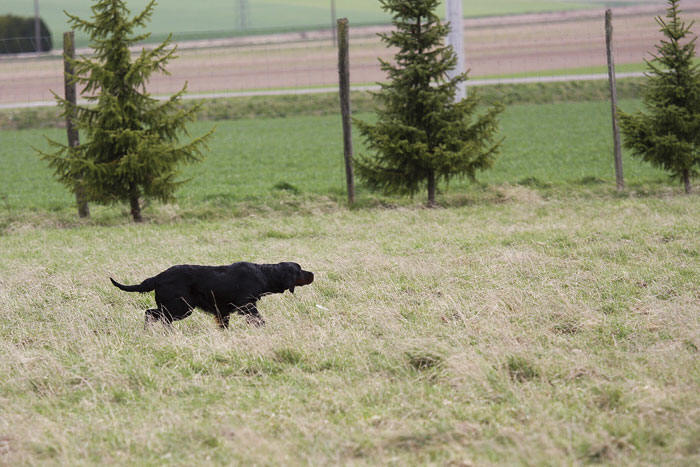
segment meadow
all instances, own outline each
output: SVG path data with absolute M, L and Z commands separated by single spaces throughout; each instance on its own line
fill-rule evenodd
M 70 197 L 30 147 L 46 147 L 44 135 L 63 140 L 64 130 L 53 128 L 0 131 L 0 403 L 0 464 L 359 464 L 390 465 L 587 464 L 591 463 L 696 465 L 700 460 L 700 235 L 700 197 L 685 194 L 662 173 L 625 154 L 626 192 L 615 192 L 611 153 L 609 104 L 603 101 L 510 103 L 502 117 L 503 153 L 478 182 L 456 181 L 442 188 L 437 209 L 423 208 L 423 193 L 412 199 L 376 195 L 359 186 L 357 207 L 345 206 L 339 117 L 321 112 L 271 117 L 299 107 L 293 98 L 239 100 L 241 116 L 256 102 L 269 116 L 200 122 L 190 128 L 194 135 L 218 127 L 204 162 L 189 167 L 176 204 L 150 203 L 142 225 L 131 224 L 125 207 L 92 207 L 92 219 L 77 220 Z M 238 259 L 259 262 L 296 261 L 316 274 L 316 281 L 293 294 L 265 296 L 258 305 L 268 324 L 259 329 L 233 318 L 230 330 L 219 331 L 210 316 L 197 312 L 168 331 L 160 326 L 143 327 L 143 310 L 152 306 L 153 295 L 128 294 L 113 287 L 107 277 L 131 284 L 177 263 L 226 264 Z M 211 103 L 202 111 L 209 116 L 234 113 L 225 103 Z M 551 100 L 562 88 L 549 88 L 537 98 Z M 627 110 L 638 108 L 638 100 L 625 98 L 620 104 Z M 529 99 L 541 88 L 527 87 Z
M 224 0 L 208 0 L 204 9 L 200 3 L 180 0 L 160 0 L 148 29 L 159 39 L 172 32 L 180 39 L 217 37 L 240 29 L 239 9 L 238 3 Z M 264 31 L 284 31 L 323 27 L 327 28 L 330 22 L 330 2 L 326 0 L 286 0 L 266 1 L 250 0 L 247 15 L 249 32 Z M 548 11 L 559 11 L 590 7 L 592 3 L 583 1 L 575 2 L 560 0 L 497 0 L 489 2 L 464 2 L 464 16 L 483 16 Z M 89 18 L 91 14 L 89 3 L 81 0 L 40 0 L 40 14 L 54 35 L 54 43 L 59 45 L 62 32 L 68 29 L 64 10 L 83 18 Z M 336 17 L 348 17 L 354 25 L 389 23 L 389 16 L 384 13 L 376 0 L 336 0 Z M 4 0 L 0 10 L 0 14 L 10 13 L 22 16 L 34 16 L 33 3 L 22 0 Z M 126 1 L 134 14 L 143 7 L 144 2 Z M 80 45 L 85 41 L 79 40 Z
M 169 218 L 167 208 L 143 226 L 128 223 L 39 226 L 15 223 L 0 236 L 0 353 L 0 462 L 4 464 L 286 464 L 477 464 L 658 464 L 695 465 L 700 459 L 700 365 L 698 197 L 668 190 L 645 196 L 572 195 L 564 199 L 548 199 L 534 189 L 519 186 L 500 186 L 501 198 L 429 210 L 414 205 L 353 209 L 301 203 L 287 210 L 260 210 L 211 220 Z M 316 273 L 316 282 L 291 294 L 268 296 L 259 305 L 268 325 L 256 329 L 235 318 L 229 331 L 219 331 L 211 318 L 199 312 L 168 331 L 159 326 L 143 329 L 143 309 L 152 306 L 152 296 L 123 293 L 108 284 L 108 276 L 132 283 L 176 263 L 225 264 L 235 259 L 263 262 L 295 260 Z

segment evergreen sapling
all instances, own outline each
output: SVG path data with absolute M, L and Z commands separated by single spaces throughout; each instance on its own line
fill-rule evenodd
M 652 60 L 646 60 L 648 71 L 643 96 L 643 102 L 647 111 L 630 114 L 620 111 L 620 124 L 624 138 L 624 146 L 632 151 L 634 155 L 671 173 L 672 177 L 682 182 L 686 193 L 691 193 L 691 179 L 697 175 L 700 168 L 700 66 L 694 63 L 696 35 L 688 40 L 694 22 L 687 24 L 680 19 L 679 0 L 668 0 L 666 19 L 656 18 L 666 39 L 656 46 L 657 53 Z
M 153 12 L 155 0 L 150 1 L 142 12 L 132 18 L 124 0 L 97 0 L 92 7 L 93 15 L 91 22 L 66 13 L 72 26 L 88 34 L 94 54 L 90 57 L 83 56 L 72 60 L 75 82 L 82 87 L 82 94 L 92 106 L 75 106 L 54 93 L 64 115 L 73 115 L 76 126 L 86 136 L 83 143 L 73 148 L 59 142 L 48 140 L 57 151 L 41 155 L 55 171 L 58 180 L 73 191 L 82 193 L 87 200 L 102 203 L 128 202 L 134 222 L 142 221 L 141 202 L 143 198 L 153 198 L 166 202 L 172 200 L 175 191 L 183 182 L 177 179 L 179 164 L 200 161 L 201 151 L 213 130 L 184 144 L 178 144 L 179 137 L 188 135 L 186 124 L 195 119 L 196 107 L 184 110 L 178 106 L 187 85 L 162 103 L 151 96 L 145 89 L 151 75 L 156 72 L 167 73 L 166 64 L 175 57 L 175 47 L 170 48 L 171 36 L 154 48 L 143 50 L 133 62 L 129 48 L 149 37 L 150 33 L 134 34 L 134 28 L 145 27 Z
M 379 34 L 386 46 L 398 49 L 393 64 L 380 59 L 381 67 L 388 75 L 389 83 L 380 83 L 381 89 L 373 95 L 378 104 L 376 124 L 354 120 L 372 153 L 357 159 L 358 176 L 370 187 L 387 193 L 412 194 L 427 187 L 429 207 L 434 205 L 438 181 L 448 182 L 454 176 L 474 178 L 477 170 L 490 168 L 501 142 L 495 140 L 498 127 L 497 115 L 504 109 L 499 105 L 493 105 L 480 115 L 475 115 L 482 102 L 472 91 L 466 99 L 455 102 L 457 86 L 468 78 L 466 72 L 449 79 L 447 72 L 455 67 L 457 58 L 452 48 L 443 44 L 450 28 L 434 12 L 440 0 L 380 0 L 383 9 L 392 14 L 395 30 L 388 34 Z

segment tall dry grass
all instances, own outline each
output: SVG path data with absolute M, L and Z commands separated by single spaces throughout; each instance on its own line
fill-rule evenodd
M 700 221 L 697 196 L 546 200 L 524 188 L 504 189 L 504 202 L 434 210 L 414 208 L 323 211 L 314 215 L 258 214 L 232 220 L 132 226 L 15 229 L 0 237 L 0 463 L 122 464 L 171 463 L 346 464 L 447 464 L 694 463 L 700 460 L 700 321 Z M 259 305 L 268 325 L 258 329 L 234 319 L 230 330 L 221 333 L 210 316 L 198 312 L 169 331 L 157 326 L 143 331 L 143 310 L 152 304 L 152 296 L 123 293 L 110 285 L 108 276 L 131 284 L 176 263 L 224 264 L 236 260 L 267 262 L 294 260 L 316 273 L 316 282 L 291 294 L 268 296 Z

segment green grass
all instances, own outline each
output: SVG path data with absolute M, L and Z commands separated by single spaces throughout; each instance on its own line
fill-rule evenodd
M 569 68 L 563 69 L 541 70 L 533 72 L 525 72 L 500 75 L 495 75 L 481 76 L 477 79 L 498 78 L 525 78 L 530 77 L 553 76 L 600 74 L 607 76 L 608 70 L 606 65 L 600 66 L 596 66 Z M 649 68 L 647 64 L 643 62 L 637 63 L 627 63 L 615 65 L 616 73 L 633 73 L 648 72 Z M 695 58 L 693 61 L 694 64 L 700 64 L 700 58 Z
M 303 196 L 341 198 L 344 188 L 341 127 L 338 115 L 284 117 L 215 122 L 217 129 L 204 162 L 188 167 L 183 175 L 191 180 L 177 193 L 179 206 L 189 209 L 207 205 L 213 208 L 232 207 L 242 202 L 276 203 L 285 190 L 274 189 L 281 183 L 288 184 Z M 559 102 L 549 104 L 509 106 L 501 119 L 502 150 L 494 167 L 478 176 L 479 181 L 487 185 L 524 184 L 546 190 L 563 190 L 568 184 L 589 185 L 610 184 L 614 179 L 609 104 L 602 102 Z M 31 147 L 48 148 L 43 135 L 64 140 L 64 129 L 36 129 L 3 132 L 3 144 L 0 148 L 0 194 L 7 210 L 63 211 L 72 209 L 72 199 L 69 193 L 53 179 L 50 170 L 34 153 Z M 663 173 L 625 154 L 624 165 L 627 181 L 632 187 L 666 181 Z M 465 181 L 455 180 L 450 185 L 441 187 L 448 194 L 458 194 L 480 189 Z M 215 123 L 199 121 L 190 128 L 194 135 L 203 133 Z M 622 107 L 629 110 L 638 106 L 638 101 L 622 101 Z M 362 153 L 362 140 L 355 132 L 355 148 Z M 372 196 L 359 186 L 359 196 Z M 361 114 L 358 118 L 371 119 L 372 114 Z
M 326 116 L 338 114 L 339 104 L 337 93 L 328 93 L 276 95 L 194 100 L 184 100 L 182 106 L 187 108 L 196 104 L 202 106 L 197 114 L 199 120 L 229 120 L 289 117 L 298 116 Z M 488 85 L 470 88 L 470 92 L 477 92 L 487 101 L 498 101 L 505 104 L 536 104 L 560 102 L 605 101 L 609 100 L 609 88 L 606 80 L 588 80 L 580 81 Z M 0 130 L 59 127 L 66 123 L 55 106 L 32 108 L 0 109 Z M 617 89 L 619 99 L 637 99 L 641 94 L 642 78 L 627 78 L 618 80 Z M 362 91 L 353 91 L 351 95 L 353 113 L 374 112 L 375 106 L 371 93 Z
M 239 28 L 238 3 L 225 0 L 208 0 L 204 6 L 198 2 L 178 0 L 159 1 L 149 27 L 155 38 L 161 38 L 172 32 L 180 39 L 189 39 L 219 37 Z M 330 20 L 330 2 L 326 0 L 283 0 L 269 1 L 249 0 L 248 23 L 251 31 L 290 30 L 312 27 L 328 27 Z M 477 16 L 524 13 L 528 12 L 568 10 L 592 6 L 583 1 L 573 2 L 561 0 L 498 0 L 485 3 L 464 1 L 464 16 Z M 54 35 L 54 44 L 59 44 L 62 33 L 68 28 L 63 10 L 87 20 L 91 15 L 89 3 L 81 0 L 41 0 L 40 13 Z M 353 24 L 372 24 L 389 22 L 389 18 L 381 9 L 377 0 L 336 0 L 336 17 L 348 17 Z M 10 13 L 22 16 L 34 16 L 33 4 L 24 0 L 4 0 L 0 10 L 0 14 Z M 132 1 L 126 2 L 135 14 L 145 3 Z M 84 45 L 86 40 L 78 38 L 79 45 Z
M 696 465 L 700 460 L 700 326 L 698 197 L 673 194 L 636 197 L 597 196 L 546 199 L 527 187 L 506 187 L 501 201 L 432 210 L 417 208 L 274 212 L 218 220 L 116 225 L 38 226 L 15 224 L 0 236 L 0 354 L 0 464 L 217 464 L 395 464 L 477 465 L 504 464 L 566 465 L 595 463 Z M 153 304 L 151 295 L 126 294 L 109 285 L 108 275 L 131 283 L 177 263 L 224 264 L 234 260 L 272 261 L 295 260 L 316 273 L 316 282 L 291 294 L 267 296 L 259 303 L 268 325 L 256 329 L 235 318 L 229 331 L 219 331 L 210 317 L 198 312 L 168 332 L 157 326 L 143 330 L 143 310 Z
M 581 67 L 572 68 L 532 71 L 499 75 L 494 75 L 480 76 L 475 79 L 506 78 L 523 78 L 547 76 L 588 75 L 589 74 L 603 74 L 607 76 L 608 70 L 606 65 Z M 616 73 L 632 73 L 649 71 L 645 63 L 641 62 L 639 63 L 628 63 L 615 65 Z

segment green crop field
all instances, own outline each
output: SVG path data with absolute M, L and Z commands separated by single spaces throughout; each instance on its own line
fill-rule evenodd
M 225 31 L 240 30 L 240 15 L 238 3 L 224 0 L 212 0 L 204 3 L 179 0 L 160 0 L 148 30 L 158 37 L 171 33 L 185 33 L 176 36 L 184 39 L 190 37 L 215 37 Z M 327 27 L 331 17 L 329 0 L 290 0 L 264 1 L 250 0 L 246 15 L 249 29 L 253 32 L 257 30 L 276 30 L 280 31 L 310 27 Z M 555 0 L 498 0 L 490 2 L 469 2 L 464 0 L 464 16 L 478 16 L 522 13 L 527 12 L 567 10 L 602 4 L 598 2 Z M 60 44 L 59 37 L 67 28 L 63 10 L 87 19 L 91 14 L 88 2 L 80 0 L 40 0 L 40 12 L 53 34 L 55 42 Z M 336 17 L 347 17 L 356 25 L 388 22 L 388 17 L 381 9 L 378 2 L 374 0 L 336 0 Z M 0 10 L 0 14 L 10 13 L 23 16 L 34 16 L 33 3 L 23 0 L 3 0 Z M 145 5 L 143 1 L 132 1 L 127 2 L 134 13 Z
M 341 127 L 338 116 L 299 116 L 287 118 L 248 119 L 214 122 L 199 122 L 191 127 L 192 134 L 200 134 L 215 125 L 217 129 L 205 161 L 188 169 L 185 177 L 192 179 L 178 193 L 179 205 L 191 207 L 203 204 L 230 205 L 245 201 L 258 201 L 266 203 L 281 193 L 274 187 L 283 185 L 310 196 L 342 197 L 344 186 Z M 503 150 L 493 168 L 477 176 L 480 182 L 489 185 L 526 183 L 557 189 L 569 184 L 610 183 L 614 180 L 609 105 L 604 102 L 563 102 L 548 104 L 510 105 L 502 117 Z M 71 196 L 61 185 L 54 181 L 49 170 L 33 151 L 32 147 L 47 149 L 45 135 L 61 140 L 65 138 L 64 130 L 54 129 L 3 131 L 3 144 L 0 148 L 0 193 L 8 210 L 34 209 L 60 211 L 71 209 Z M 663 173 L 625 154 L 625 175 L 632 186 L 666 181 Z M 475 188 L 470 182 L 457 180 L 444 188 L 448 194 L 456 195 Z M 637 107 L 639 101 L 629 100 L 622 103 L 623 108 L 632 109 Z M 355 146 L 362 153 L 362 140 L 355 134 Z M 361 114 L 359 118 L 371 119 L 371 114 Z M 360 185 L 360 195 L 366 194 Z

